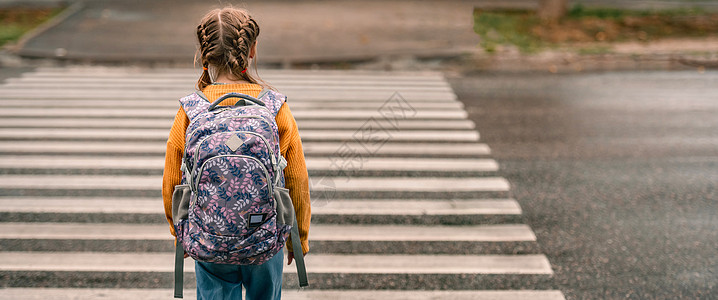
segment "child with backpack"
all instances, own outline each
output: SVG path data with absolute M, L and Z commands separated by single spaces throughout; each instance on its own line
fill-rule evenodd
M 308 176 L 297 125 L 284 96 L 259 84 L 260 80 L 248 72 L 250 61 L 255 58 L 259 26 L 246 11 L 229 7 L 210 11 L 197 26 L 198 54 L 203 70 L 197 84 L 198 91 L 181 99 L 181 106 L 175 118 L 168 139 L 162 190 L 165 212 L 172 233 L 176 238 L 175 297 L 181 297 L 183 257 L 194 257 L 197 282 L 197 299 L 241 299 L 243 285 L 248 299 L 281 299 L 283 261 L 282 248 L 287 244 L 289 265 L 296 261 L 301 286 L 307 285 L 302 256 L 308 252 L 308 233 L 311 215 Z

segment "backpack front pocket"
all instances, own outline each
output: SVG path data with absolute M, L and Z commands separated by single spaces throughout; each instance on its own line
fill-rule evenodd
M 220 236 L 244 236 L 250 231 L 248 221 L 245 214 L 249 212 L 253 213 L 268 212 L 272 209 L 269 199 L 272 192 L 272 188 L 267 170 L 263 163 L 254 157 L 242 155 L 219 155 L 205 161 L 199 171 L 197 186 L 197 195 L 196 204 L 192 205 L 192 218 L 208 233 Z

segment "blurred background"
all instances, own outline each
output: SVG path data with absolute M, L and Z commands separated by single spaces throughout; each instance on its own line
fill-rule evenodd
M 718 1 L 700 0 L 399 0 L 377 1 L 324 0 L 268 1 L 116 0 L 0 0 L 0 95 L 4 122 L 0 131 L 0 202 L 0 226 L 5 226 L 0 252 L 3 261 L 38 251 L 53 251 L 58 240 L 71 251 L 107 251 L 79 238 L 41 238 L 22 226 L 42 220 L 71 223 L 147 223 L 156 225 L 161 240 L 166 234 L 161 212 L 149 204 L 159 200 L 156 190 L 124 197 L 148 197 L 136 211 L 120 209 L 122 217 L 107 216 L 101 210 L 85 215 L 82 209 L 69 213 L 57 205 L 46 211 L 22 197 L 55 197 L 34 192 L 25 175 L 160 175 L 161 169 L 127 171 L 119 162 L 109 171 L 90 166 L 58 167 L 22 167 L 38 155 L 153 156 L 160 165 L 165 131 L 179 96 L 191 90 L 198 71 L 194 64 L 196 23 L 208 10 L 229 4 L 250 10 L 260 25 L 258 64 L 261 74 L 296 96 L 300 128 L 306 129 L 308 156 L 324 159 L 336 154 L 342 138 L 325 145 L 328 129 L 355 129 L 372 114 L 352 115 L 363 109 L 379 110 L 392 91 L 400 91 L 422 116 L 405 123 L 403 144 L 386 146 L 372 168 L 359 170 L 359 176 L 424 177 L 440 189 L 459 177 L 499 177 L 511 185 L 498 192 L 476 191 L 455 194 L 366 191 L 342 194 L 343 180 L 329 183 L 343 197 L 411 200 L 414 206 L 438 196 L 449 212 L 433 215 L 422 207 L 409 212 L 371 213 L 377 206 L 337 216 L 335 204 L 360 203 L 325 200 L 317 209 L 318 254 L 417 255 L 459 255 L 447 261 L 458 264 L 476 254 L 538 257 L 540 267 L 527 271 L 532 262 L 512 261 L 519 269 L 488 267 L 490 276 L 462 273 L 318 278 L 320 288 L 347 290 L 408 290 L 414 294 L 311 294 L 307 297 L 370 299 L 374 296 L 401 299 L 412 298 L 477 299 L 479 290 L 518 290 L 512 294 L 480 294 L 487 299 L 636 299 L 714 299 L 718 296 Z M 168 115 L 146 123 L 132 123 L 148 115 L 133 115 L 115 127 L 99 124 L 100 130 L 153 129 L 152 146 L 131 144 L 121 150 L 102 146 L 111 131 L 98 132 L 94 146 L 82 150 L 72 144 L 86 138 L 63 132 L 47 139 L 65 146 L 44 145 L 44 132 L 35 140 L 23 130 L 54 128 L 34 120 L 43 118 L 37 107 L 82 106 L 97 98 L 119 99 L 128 105 L 153 98 L 159 92 Z M 170 288 L 169 281 L 132 275 L 65 275 L 53 277 L 0 265 L 0 287 Z M 330 226 L 357 225 L 351 230 L 364 230 L 367 225 L 417 225 L 413 229 L 376 229 L 396 233 L 384 240 L 360 242 L 344 240 L 351 234 L 319 235 Z M 133 236 L 116 239 L 114 251 L 170 252 L 167 241 L 152 243 Z M 470 236 L 449 241 L 440 234 L 424 240 L 413 234 L 433 226 L 462 226 Z M 421 171 L 394 170 L 390 161 L 394 158 L 427 158 L 436 163 Z M 0 291 L 1 299 L 54 297 L 59 294 L 31 290 Z M 469 209 L 462 200 L 477 198 L 492 212 Z M 456 138 L 448 151 L 428 134 Z M 337 169 L 309 169 L 315 178 L 337 175 Z M 95 106 L 100 117 L 137 111 L 102 112 Z M 328 111 L 342 109 L 348 117 L 333 117 Z M 23 100 L 48 100 L 25 107 Z M 85 127 L 80 121 L 59 127 Z M 483 170 L 471 169 L 478 158 Z M 119 137 L 133 143 L 136 137 Z M 56 114 L 74 114 L 70 109 Z M 152 295 L 135 291 L 138 297 Z
M 205 10 L 227 4 L 250 10 L 261 23 L 259 62 L 262 66 L 288 68 L 455 69 L 461 70 L 545 70 L 564 71 L 667 68 L 677 69 L 683 66 L 713 65 L 716 42 L 716 2 L 691 0 L 657 1 L 563 0 L 465 1 L 246 1 L 233 3 L 229 1 L 202 2 L 196 1 L 90 1 L 4 0 L 0 2 L 3 25 L 0 40 L 4 45 L 2 66 L 19 66 L 21 57 L 28 63 L 36 59 L 78 63 L 191 65 L 196 48 L 193 25 Z

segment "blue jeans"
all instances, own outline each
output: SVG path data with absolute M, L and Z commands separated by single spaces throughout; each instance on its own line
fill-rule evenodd
M 197 285 L 197 300 L 242 299 L 242 284 L 246 289 L 246 296 L 247 300 L 279 300 L 281 296 L 283 261 L 283 251 L 279 251 L 275 256 L 265 263 L 261 265 L 233 265 L 202 262 L 195 261 L 195 269 Z

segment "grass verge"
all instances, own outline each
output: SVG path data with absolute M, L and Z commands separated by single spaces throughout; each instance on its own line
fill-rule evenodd
M 0 9 L 0 46 L 17 41 L 24 34 L 57 15 L 65 8 L 63 7 L 56 7 L 54 8 L 6 8 Z
M 718 13 L 709 13 L 699 9 L 682 9 L 657 11 L 647 10 L 630 10 L 607 8 L 587 8 L 580 5 L 572 7 L 563 19 L 556 21 L 547 21 L 539 19 L 533 11 L 519 10 L 511 10 L 491 11 L 476 9 L 474 13 L 474 30 L 481 38 L 481 46 L 488 52 L 495 52 L 500 45 L 513 45 L 524 53 L 533 53 L 545 48 L 577 44 L 595 44 L 599 46 L 591 46 L 587 54 L 595 51 L 604 52 L 610 42 L 635 41 L 648 41 L 666 38 L 718 36 Z

